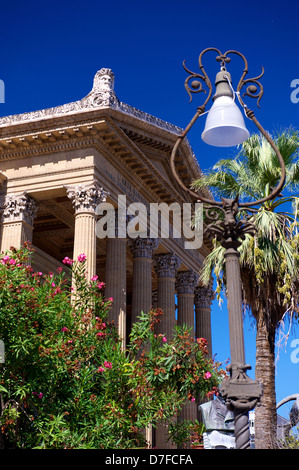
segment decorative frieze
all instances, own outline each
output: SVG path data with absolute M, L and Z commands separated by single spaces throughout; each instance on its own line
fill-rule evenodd
M 107 197 L 107 193 L 100 187 L 95 183 L 88 184 L 80 184 L 76 186 L 66 186 L 67 194 L 68 198 L 71 200 L 76 214 L 82 212 L 94 212 L 98 204 L 105 202 Z

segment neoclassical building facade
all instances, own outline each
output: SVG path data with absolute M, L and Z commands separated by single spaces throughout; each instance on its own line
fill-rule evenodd
M 43 110 L 0 118 L 0 192 L 2 212 L 1 227 L 1 252 L 9 250 L 11 246 L 19 247 L 23 241 L 30 241 L 34 247 L 33 268 L 45 272 L 53 271 L 62 265 L 63 257 L 75 258 L 82 253 L 86 253 L 88 274 L 97 275 L 105 284 L 105 296 L 114 298 L 110 314 L 117 325 L 125 347 L 131 325 L 142 311 L 148 311 L 152 306 L 161 308 L 164 313 L 158 330 L 170 338 L 175 324 L 188 324 L 197 337 L 204 337 L 208 340 L 209 354 L 212 355 L 210 311 L 213 294 L 212 288 L 198 285 L 198 273 L 205 257 L 211 249 L 210 243 L 206 238 L 198 249 L 185 249 L 184 238 L 122 237 L 98 237 L 96 231 L 98 217 L 97 208 L 103 202 L 111 204 L 117 210 L 120 195 L 125 196 L 126 204 L 141 203 L 146 207 L 153 203 L 170 205 L 175 202 L 181 206 L 191 202 L 172 176 L 169 161 L 172 148 L 182 129 L 119 101 L 114 92 L 114 75 L 110 69 L 101 69 L 95 76 L 91 92 L 82 100 Z M 182 145 L 175 164 L 186 186 L 202 173 L 187 140 Z M 196 417 L 196 404 L 190 404 L 183 417 Z M 156 448 L 166 447 L 161 433 L 156 432 Z

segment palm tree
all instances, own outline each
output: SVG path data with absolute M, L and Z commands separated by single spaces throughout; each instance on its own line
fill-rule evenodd
M 251 218 L 257 230 L 254 236 L 247 235 L 240 248 L 240 262 L 244 311 L 250 311 L 256 322 L 256 364 L 255 369 L 256 379 L 263 384 L 263 394 L 260 405 L 255 411 L 255 434 L 256 448 L 271 448 L 275 447 L 276 433 L 275 354 L 275 343 L 276 333 L 280 322 L 285 315 L 293 316 L 298 310 L 298 269 L 299 265 L 297 223 L 298 199 L 294 196 L 280 194 L 276 199 L 264 203 Z M 280 179 L 280 167 L 277 157 L 263 136 L 255 134 L 244 143 L 240 152 L 235 159 L 222 159 L 204 176 L 193 183 L 193 189 L 198 190 L 207 187 L 218 197 L 234 198 L 238 195 L 241 201 L 251 201 L 260 199 L 271 192 Z M 299 184 L 299 164 L 298 160 L 299 136 L 297 131 L 287 130 L 273 138 L 284 159 L 287 174 L 284 192 L 289 195 Z M 213 251 L 207 256 L 201 274 L 201 281 L 207 284 L 213 271 L 216 277 L 218 294 L 225 289 L 225 278 L 224 249 L 220 244 L 215 242 Z

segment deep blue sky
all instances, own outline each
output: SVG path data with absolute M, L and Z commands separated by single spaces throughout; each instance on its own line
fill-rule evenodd
M 251 3 L 236 1 L 213 1 L 153 0 L 142 2 L 136 0 L 118 1 L 33 1 L 17 1 L 1 4 L 0 55 L 0 77 L 5 83 L 5 103 L 0 105 L 0 116 L 37 110 L 62 104 L 83 98 L 91 90 L 94 74 L 102 67 L 110 67 L 116 75 L 115 90 L 120 100 L 160 118 L 184 128 L 201 102 L 201 95 L 195 95 L 191 105 L 184 87 L 185 73 L 182 66 L 183 59 L 192 70 L 198 71 L 198 54 L 207 47 L 217 47 L 222 51 L 237 49 L 246 56 L 249 64 L 249 78 L 258 75 L 263 65 L 266 71 L 262 80 L 265 92 L 258 109 L 254 100 L 247 97 L 246 102 L 255 112 L 262 125 L 270 132 L 290 126 L 298 128 L 299 105 L 291 102 L 291 81 L 299 78 L 298 55 L 298 22 L 299 6 L 295 0 L 280 2 L 266 1 Z M 277 401 L 288 395 L 299 392 L 299 365 L 291 362 L 291 340 L 299 337 L 298 328 L 291 336 L 285 350 L 281 351 L 277 367 Z M 213 348 L 219 360 L 225 360 L 229 355 L 226 307 L 220 311 L 215 300 L 213 307 Z M 233 154 L 235 150 L 229 149 L 221 152 L 201 143 L 202 120 L 188 137 L 203 170 L 208 169 L 221 157 Z M 245 326 L 246 360 L 254 366 L 254 330 L 246 320 Z M 236 57 L 235 62 L 229 69 L 233 76 L 233 82 L 236 86 L 244 64 Z M 207 66 L 212 82 L 219 66 L 208 61 Z M 249 125 L 250 132 L 256 130 Z

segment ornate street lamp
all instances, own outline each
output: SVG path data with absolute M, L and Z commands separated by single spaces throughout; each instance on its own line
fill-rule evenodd
M 247 108 L 241 96 L 241 90 L 246 87 L 245 95 L 257 99 L 257 106 L 264 92 L 259 79 L 263 76 L 264 70 L 256 78 L 246 78 L 248 71 L 248 62 L 242 53 L 231 49 L 223 54 L 217 48 L 206 48 L 199 56 L 199 63 L 200 73 L 191 72 L 183 63 L 184 68 L 189 75 L 185 81 L 185 87 L 192 101 L 192 93 L 207 92 L 201 85 L 206 84 L 208 91 L 207 97 L 203 105 L 198 107 L 196 113 L 184 131 L 178 138 L 171 155 L 171 167 L 173 174 L 179 185 L 197 201 L 203 203 L 208 221 L 206 231 L 217 239 L 225 249 L 225 260 L 227 287 L 231 363 L 228 369 L 230 373 L 229 378 L 223 381 L 220 388 L 222 396 L 226 399 L 227 404 L 234 412 L 236 449 L 250 448 L 250 440 L 248 414 L 258 403 L 262 394 L 262 385 L 248 377 L 246 371 L 251 368 L 245 361 L 242 310 L 241 279 L 238 249 L 247 234 L 254 234 L 255 228 L 252 222 L 252 216 L 260 204 L 276 197 L 281 191 L 284 185 L 286 173 L 284 162 L 278 149 L 271 138 L 266 132 L 256 118 L 253 111 Z M 257 201 L 239 202 L 238 198 L 232 199 L 223 198 L 219 201 L 205 197 L 185 186 L 178 174 L 175 165 L 175 159 L 180 145 L 195 122 L 205 111 L 206 106 L 212 95 L 212 85 L 202 63 L 203 55 L 209 51 L 213 51 L 218 54 L 216 59 L 221 65 L 215 81 L 216 91 L 213 99 L 214 103 L 207 116 L 205 128 L 202 134 L 202 139 L 210 145 L 224 147 L 234 146 L 243 143 L 249 136 L 241 111 L 235 101 L 236 96 L 248 119 L 253 122 L 271 146 L 278 158 L 281 169 L 281 175 L 279 183 L 268 196 Z M 230 75 L 226 69 L 226 64 L 231 61 L 230 55 L 237 55 L 243 59 L 245 67 L 235 92 L 232 87 Z

